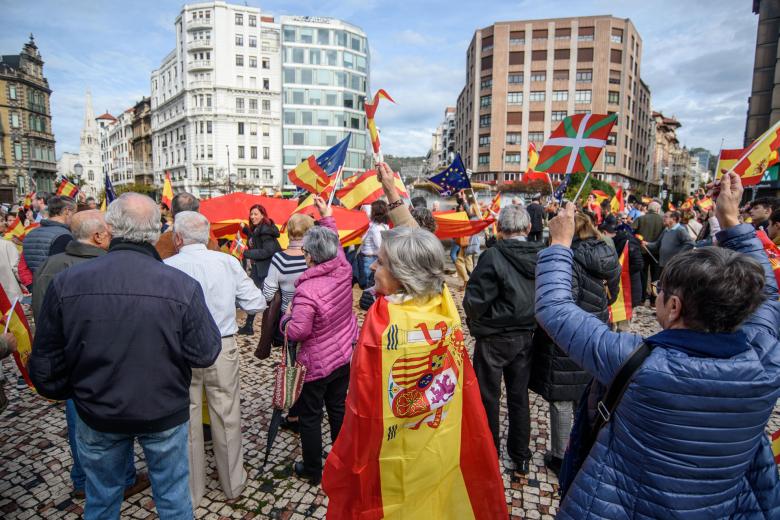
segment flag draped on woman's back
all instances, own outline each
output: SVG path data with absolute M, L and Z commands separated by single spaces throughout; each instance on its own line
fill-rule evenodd
M 369 310 L 352 361 L 349 392 L 347 396 L 345 420 L 325 466 L 322 486 L 329 498 L 328 519 L 372 519 L 387 518 L 420 519 L 492 519 L 508 517 L 502 478 L 499 472 L 497 456 L 482 404 L 477 381 L 466 350 L 459 317 L 448 288 L 423 305 L 411 300 L 392 304 L 382 296 Z

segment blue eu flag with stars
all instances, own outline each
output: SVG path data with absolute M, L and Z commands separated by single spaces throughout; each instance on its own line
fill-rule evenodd
M 441 172 L 429 178 L 431 182 L 438 186 L 441 196 L 448 197 L 461 190 L 471 188 L 470 182 L 461 158 L 460 154 L 456 154 L 456 157 L 450 166 Z
M 564 195 L 568 187 L 571 178 L 571 174 L 566 174 L 564 179 L 561 183 L 556 189 L 553 196 L 560 203 L 562 202 Z

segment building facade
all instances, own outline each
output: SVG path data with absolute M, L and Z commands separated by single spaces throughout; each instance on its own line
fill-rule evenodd
M 83 125 L 80 137 L 80 143 L 77 164 L 81 165 L 73 173 L 68 174 L 68 178 L 78 178 L 77 172 L 81 172 L 80 178 L 77 179 L 81 189 L 88 196 L 97 197 L 103 188 L 103 165 L 101 157 L 100 140 L 100 129 L 94 114 L 91 92 L 87 90 L 85 98 L 85 109 Z
M 175 21 L 176 45 L 151 76 L 151 107 L 152 157 L 155 182 L 161 185 L 166 171 L 170 172 L 174 191 L 186 190 L 200 197 L 209 197 L 237 189 L 254 193 L 280 188 L 282 181 L 281 95 L 281 48 L 279 24 L 256 8 L 216 1 L 185 5 Z
M 660 181 L 661 188 L 679 195 L 688 195 L 691 190 L 689 186 L 696 181 L 692 180 L 693 175 L 692 168 L 692 159 L 687 149 L 681 146 L 676 134 L 681 125 L 674 117 L 669 117 L 655 110 L 652 114 L 655 125 L 655 148 L 654 169 Z
M 43 71 L 43 61 L 32 34 L 19 55 L 0 55 L 0 202 L 12 202 L 19 199 L 28 191 L 53 191 L 56 186 L 57 167 L 50 104 L 51 90 Z
M 143 97 L 133 108 L 133 115 L 131 123 L 131 129 L 132 135 L 131 139 L 132 165 L 134 181 L 137 184 L 154 185 L 154 175 L 152 155 L 151 100 L 149 97 Z
M 458 98 L 455 149 L 461 152 L 466 168 L 473 170 L 474 179 L 484 182 L 518 181 L 527 166 L 528 143 L 533 141 L 539 149 L 552 130 L 567 116 L 580 113 L 619 114 L 619 118 L 599 159 L 592 170 L 594 174 L 603 180 L 633 187 L 649 182 L 650 146 L 650 91 L 641 79 L 642 39 L 631 21 L 610 16 L 587 17 L 501 22 L 476 31 L 467 51 L 466 84 Z
M 115 188 L 125 185 L 130 185 L 134 183 L 134 165 L 132 145 L 132 123 L 134 115 L 134 108 L 129 108 L 111 120 L 105 118 L 106 124 L 100 126 L 101 155 L 103 162 L 102 173 L 108 175 Z
M 455 141 L 456 111 L 456 107 L 446 107 L 443 120 L 432 136 L 432 143 L 431 152 L 428 158 L 428 167 L 433 171 L 445 168 L 451 163 L 454 158 L 456 145 Z
M 776 66 L 780 56 L 780 3 L 775 0 L 753 0 L 753 12 L 759 16 L 757 32 L 751 93 L 748 103 L 748 114 L 745 133 L 744 146 L 747 146 L 780 119 L 780 78 L 776 73 Z
M 367 168 L 367 152 L 370 145 L 367 135 L 364 102 L 369 93 L 370 57 L 367 37 L 360 28 L 337 19 L 312 17 L 285 17 L 281 18 L 283 37 L 283 154 L 286 188 L 295 187 L 287 182 L 286 173 L 311 155 L 318 155 L 346 137 L 348 133 L 352 133 L 344 169 L 344 176 L 348 177 Z

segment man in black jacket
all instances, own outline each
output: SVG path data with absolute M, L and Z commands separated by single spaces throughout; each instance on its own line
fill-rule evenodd
M 118 518 L 124 489 L 128 447 L 137 438 L 145 452 L 156 507 L 161 518 L 192 518 L 192 508 L 188 484 L 188 430 L 191 369 L 212 366 L 221 349 L 221 335 L 209 312 L 199 283 L 181 271 L 163 264 L 153 245 L 160 235 L 160 211 L 152 199 L 136 193 L 125 193 L 110 205 L 105 219 L 113 237 L 107 254 L 64 270 L 53 279 L 43 301 L 29 365 L 30 376 L 41 396 L 56 400 L 73 399 L 77 413 L 76 434 L 78 453 L 86 475 L 85 518 Z
M 524 474 L 528 472 L 530 457 L 530 420 L 528 390 L 532 353 L 532 338 L 536 325 L 534 314 L 535 275 L 537 254 L 544 247 L 541 243 L 526 241 L 531 226 L 528 212 L 520 206 L 513 205 L 502 209 L 497 220 L 501 240 L 483 253 L 467 285 L 464 300 L 464 307 L 470 332 L 476 339 L 474 365 L 483 403 L 497 450 L 500 454 L 499 433 L 499 408 L 501 396 L 501 378 L 505 379 L 509 417 L 509 431 L 507 439 L 507 451 L 517 471 Z
M 530 217 L 531 227 L 528 237 L 529 241 L 542 242 L 544 225 L 543 221 L 544 213 L 545 211 L 540 202 L 541 199 L 539 195 L 533 197 L 532 203 L 528 205 L 527 210 Z

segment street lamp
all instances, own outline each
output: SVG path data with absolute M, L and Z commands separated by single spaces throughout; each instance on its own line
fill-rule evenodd
M 74 172 L 77 178 L 80 180 L 83 172 L 83 167 L 80 163 L 76 163 L 73 167 Z

